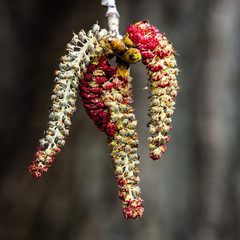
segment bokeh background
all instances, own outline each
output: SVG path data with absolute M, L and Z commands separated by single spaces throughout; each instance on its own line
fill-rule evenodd
M 36 180 L 28 173 L 27 168 L 34 158 L 38 141 L 47 125 L 49 108 L 54 76 L 67 42 L 72 38 L 72 32 L 82 29 L 88 30 L 97 20 L 102 27 L 108 28 L 105 18 L 106 9 L 100 5 L 100 0 L 60 0 L 56 1 L 42 0 L 0 0 L 0 132 L 1 136 L 0 175 L 0 240 L 7 240 L 114 240 L 240 240 L 240 152 L 239 148 L 240 132 L 240 100 L 239 96 L 240 60 L 240 0 L 118 0 L 117 4 L 120 15 L 120 33 L 124 35 L 128 25 L 146 19 L 167 35 L 179 54 L 178 58 L 180 72 L 178 80 L 181 86 L 173 119 L 173 129 L 167 151 L 160 161 L 154 162 L 148 156 L 148 132 L 146 126 L 148 119 L 148 92 L 143 90 L 147 82 L 147 76 L 144 67 L 140 62 L 131 68 L 134 90 L 134 106 L 138 122 L 138 130 L 140 142 L 139 150 L 141 165 L 141 187 L 145 210 L 144 216 L 136 221 L 124 220 L 105 135 L 96 128 L 83 109 L 81 100 L 78 101 L 78 110 L 74 115 L 70 135 L 62 152 L 56 157 L 56 161 L 42 179 Z

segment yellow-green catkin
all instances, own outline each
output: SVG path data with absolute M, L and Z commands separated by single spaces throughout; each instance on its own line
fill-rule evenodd
M 122 201 L 123 211 L 125 218 L 134 219 L 142 216 L 143 212 L 142 199 L 140 196 L 140 189 L 138 185 L 140 180 L 139 175 L 139 157 L 137 153 L 138 141 L 138 136 L 136 130 L 137 121 L 135 117 L 133 108 L 131 107 L 132 97 L 132 87 L 130 83 L 132 79 L 129 75 L 129 64 L 118 58 L 118 63 L 116 73 L 109 81 L 113 87 L 104 91 L 102 98 L 109 109 L 111 118 L 118 128 L 118 131 L 115 132 L 113 136 L 109 137 L 109 144 L 111 151 L 111 155 L 115 171 L 115 175 L 119 188 L 119 196 Z

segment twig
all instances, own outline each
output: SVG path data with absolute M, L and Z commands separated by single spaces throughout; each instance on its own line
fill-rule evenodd
M 122 37 L 123 36 L 119 35 L 119 20 L 120 16 L 118 12 L 116 7 L 115 0 L 102 0 L 101 5 L 107 7 L 106 17 L 107 19 L 110 32 L 111 32 L 117 37 L 121 39 Z

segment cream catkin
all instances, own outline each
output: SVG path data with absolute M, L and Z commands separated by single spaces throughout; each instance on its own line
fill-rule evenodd
M 40 145 L 36 154 L 35 159 L 28 169 L 35 178 L 40 178 L 43 172 L 46 172 L 54 160 L 54 156 L 61 151 L 61 147 L 65 144 L 65 139 L 68 134 L 71 123 L 70 119 L 76 109 L 75 104 L 77 97 L 77 91 L 79 82 L 79 78 L 86 70 L 92 59 L 94 59 L 104 53 L 107 49 L 103 39 L 105 39 L 108 33 L 105 29 L 101 29 L 96 23 L 87 34 L 83 31 L 81 31 L 77 34 L 74 35 L 71 41 L 67 46 L 67 54 L 61 58 L 61 62 L 59 66 L 59 71 L 56 71 L 55 86 L 51 97 L 52 103 L 50 110 L 48 127 L 45 131 L 44 137 L 40 141 Z

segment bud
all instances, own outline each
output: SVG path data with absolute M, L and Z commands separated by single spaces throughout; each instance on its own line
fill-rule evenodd
M 136 48 L 129 48 L 124 54 L 122 58 L 122 60 L 128 63 L 134 64 L 141 60 L 142 58 L 140 51 Z
M 134 46 L 133 42 L 132 41 L 128 36 L 128 34 L 126 34 L 123 39 L 124 44 L 129 48 Z
M 120 39 L 116 38 L 111 40 L 110 40 L 108 45 L 109 49 L 113 51 L 113 53 L 117 54 L 121 54 L 121 53 L 125 52 L 126 48 L 126 47 L 122 41 Z

